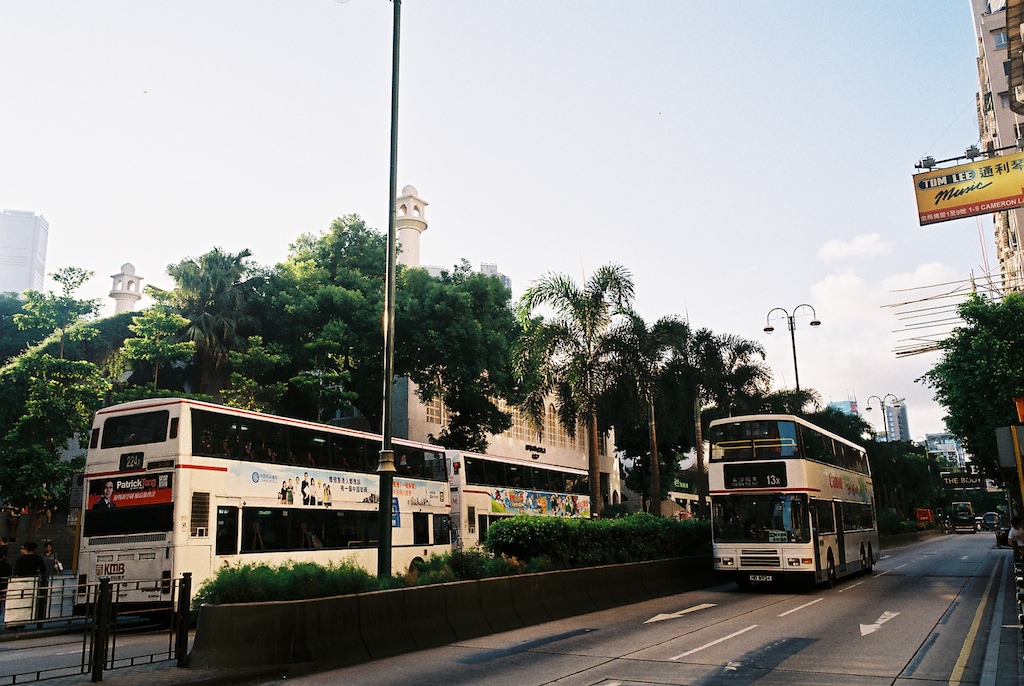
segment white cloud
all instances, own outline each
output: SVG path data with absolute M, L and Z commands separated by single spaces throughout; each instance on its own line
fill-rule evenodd
M 891 241 L 883 241 L 879 233 L 872 233 L 855 237 L 849 241 L 834 239 L 827 242 L 819 249 L 818 258 L 827 262 L 832 262 L 843 259 L 858 257 L 868 257 L 882 255 L 890 253 L 895 243 Z

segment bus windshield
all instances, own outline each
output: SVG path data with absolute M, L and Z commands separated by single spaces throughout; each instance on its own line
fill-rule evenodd
M 711 460 L 745 460 L 799 456 L 796 426 L 794 422 L 781 420 L 761 420 L 723 423 L 711 427 Z
M 766 495 L 756 494 L 752 495 L 736 495 L 712 498 L 713 537 L 715 542 L 740 543 L 768 542 L 773 543 L 810 543 L 810 530 L 806 494 L 780 494 Z

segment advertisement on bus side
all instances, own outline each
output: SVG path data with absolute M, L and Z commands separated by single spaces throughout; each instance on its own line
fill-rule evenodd
M 243 498 L 269 504 L 342 509 L 346 505 L 354 503 L 379 503 L 378 479 L 373 475 L 350 472 L 341 473 L 332 471 L 288 465 L 262 464 L 258 466 L 239 464 L 231 464 L 228 470 L 230 480 L 229 491 Z M 411 507 L 446 508 L 447 488 L 445 484 L 395 476 L 393 483 L 393 493 L 403 511 Z
M 172 503 L 172 473 L 159 473 L 157 474 L 135 474 L 128 476 L 117 476 L 90 479 L 87 510 L 99 510 Z
M 490 490 L 491 513 L 512 514 L 523 514 L 574 517 L 590 517 L 590 497 L 585 495 L 551 493 L 509 488 Z

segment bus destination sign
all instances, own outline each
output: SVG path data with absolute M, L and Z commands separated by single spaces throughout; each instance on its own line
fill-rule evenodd
M 786 466 L 784 462 L 769 462 L 765 463 L 731 463 L 723 464 L 725 489 L 774 488 L 786 487 L 788 483 L 786 471 Z
M 120 455 L 119 471 L 127 471 L 142 470 L 144 467 L 144 452 L 131 452 L 129 453 L 124 453 Z

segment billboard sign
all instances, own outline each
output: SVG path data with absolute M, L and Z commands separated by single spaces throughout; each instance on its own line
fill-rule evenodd
M 964 472 L 944 472 L 940 474 L 946 488 L 955 490 L 974 489 L 982 488 L 983 484 L 983 478 L 979 475 L 975 475 Z
M 1012 209 L 1024 205 L 1024 152 L 990 158 L 948 168 L 930 170 L 913 176 L 920 225 L 924 225 Z

